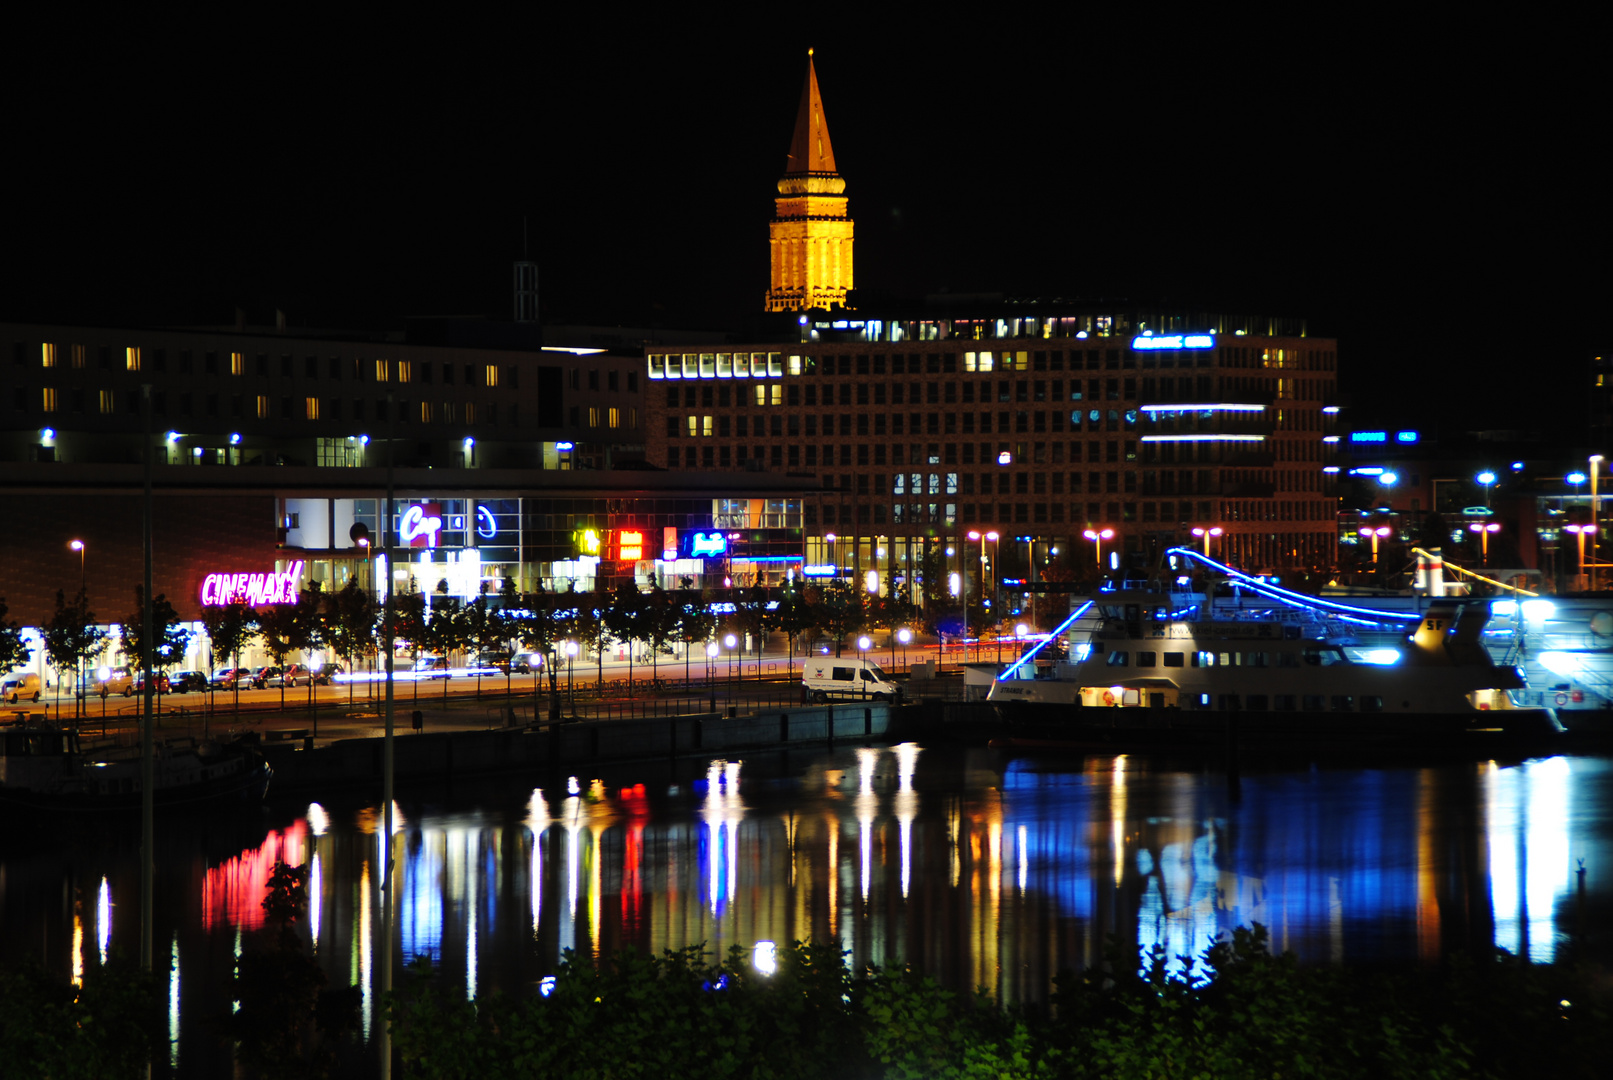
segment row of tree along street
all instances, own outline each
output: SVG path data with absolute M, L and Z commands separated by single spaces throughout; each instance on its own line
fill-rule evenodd
M 753 648 L 759 658 L 768 635 L 784 635 L 791 659 L 811 643 L 824 640 L 840 652 L 848 638 L 863 631 L 914 625 L 933 633 L 950 630 L 962 615 L 936 602 L 921 616 L 902 589 L 887 597 L 874 596 L 842 580 L 768 588 L 671 591 L 625 583 L 611 592 L 517 592 L 508 578 L 500 591 L 487 588 L 471 602 L 439 593 L 412 592 L 396 596 L 391 634 L 398 656 L 470 659 L 474 667 L 509 667 L 518 649 L 541 658 L 529 665 L 548 669 L 551 693 L 558 693 L 559 659 L 571 655 L 594 658 L 600 685 L 606 652 L 624 646 L 632 685 L 635 665 L 648 663 L 654 670 L 681 645 L 686 682 L 691 651 L 704 660 L 707 645 L 735 634 L 738 649 Z M 259 646 L 281 670 L 293 658 L 317 652 L 340 657 L 349 671 L 380 669 L 387 632 L 382 604 L 352 580 L 332 593 L 311 582 L 293 603 L 255 608 L 239 603 L 204 608 L 202 618 L 212 666 L 240 668 L 240 655 Z M 58 699 L 64 682 L 98 693 L 93 672 L 114 645 L 82 590 L 72 598 L 58 591 L 55 614 L 43 629 L 44 652 L 55 672 Z M 165 674 L 183 663 L 193 636 L 165 595 L 157 594 L 152 604 L 153 669 Z M 0 598 L 0 671 L 30 663 L 33 653 Z M 123 618 L 115 643 L 130 667 L 137 668 L 142 653 L 143 593 L 136 588 L 134 610 Z

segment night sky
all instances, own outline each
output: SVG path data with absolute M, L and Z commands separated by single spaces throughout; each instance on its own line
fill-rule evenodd
M 766 285 L 766 229 L 804 75 L 806 46 L 815 45 L 826 113 L 856 223 L 858 286 L 904 297 L 942 291 L 1133 300 L 1307 316 L 1313 333 L 1340 337 L 1345 389 L 1361 401 L 1449 429 L 1578 415 L 1572 382 L 1606 338 L 1606 98 L 1598 65 L 1576 54 L 1586 29 L 1328 22 L 1310 14 L 1251 24 L 1224 14 L 1187 21 L 1165 9 L 1022 20 L 886 22 L 845 9 L 647 19 L 615 7 L 595 20 L 537 14 L 440 23 L 197 26 L 149 21 L 42 29 L 10 73 L 10 214 L 0 255 L 0 317 L 93 323 L 229 323 L 238 305 L 258 324 L 282 308 L 294 326 L 397 328 L 407 315 L 510 315 L 510 261 L 521 254 L 523 216 L 542 273 L 544 320 L 728 328 L 759 308 Z

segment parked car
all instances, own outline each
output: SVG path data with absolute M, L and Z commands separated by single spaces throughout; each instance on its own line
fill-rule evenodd
M 102 697 L 117 694 L 127 697 L 144 692 L 144 672 L 126 667 L 114 668 L 107 679 L 101 681 L 99 692 Z M 156 694 L 165 694 L 171 692 L 171 684 L 167 675 L 159 672 L 153 680 Z
M 12 704 L 17 704 L 21 700 L 39 701 L 41 696 L 41 683 L 38 673 L 17 672 L 5 676 L 0 683 L 0 697 Z
M 277 670 L 276 674 L 265 677 L 265 685 L 270 688 L 309 686 L 313 680 L 312 672 L 304 665 L 294 663 L 283 670 Z
M 172 692 L 172 682 L 166 673 L 159 672 L 154 675 L 153 682 L 156 694 L 167 694 Z M 134 676 L 131 693 L 136 694 L 143 694 L 145 690 L 144 671 L 137 671 Z
M 413 666 L 413 671 L 420 674 L 416 677 L 422 677 L 430 679 L 446 679 L 450 678 L 448 663 L 445 657 L 430 655 L 421 655 L 416 660 Z
M 262 689 L 266 687 L 270 679 L 278 676 L 282 670 L 279 666 L 265 666 L 254 669 L 248 677 L 248 686 L 253 689 Z
M 237 682 L 250 679 L 252 673 L 251 669 L 243 667 L 221 667 L 214 672 L 210 680 L 211 686 L 216 689 L 234 689 Z
M 512 659 L 510 653 L 503 651 L 487 651 L 479 654 L 475 660 L 475 667 L 486 669 L 493 669 L 503 673 L 511 669 Z
M 330 685 L 336 677 L 345 673 L 341 665 L 333 662 L 327 662 L 319 666 L 313 673 L 316 684 L 321 685 Z
M 192 691 L 205 692 L 209 684 L 208 678 L 203 672 L 195 670 L 181 670 L 168 677 L 174 694 L 185 693 Z

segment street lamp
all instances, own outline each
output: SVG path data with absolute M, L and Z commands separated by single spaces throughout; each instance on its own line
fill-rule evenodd
M 1569 524 L 1564 527 L 1572 533 L 1576 534 L 1578 547 L 1578 577 L 1585 578 L 1585 542 L 1587 534 L 1595 534 L 1598 528 L 1595 524 Z
M 578 655 L 579 647 L 577 642 L 573 640 L 566 640 L 564 650 L 567 657 L 568 691 L 569 705 L 574 715 L 575 707 L 573 672 L 574 659 Z
M 861 670 L 866 651 L 872 646 L 871 638 L 865 634 L 858 638 L 859 662 L 859 682 L 861 683 L 862 697 L 867 698 L 867 680 L 865 676 L 865 672 Z
M 1361 536 L 1370 538 L 1373 564 L 1377 563 L 1380 538 L 1389 536 L 1393 530 L 1388 526 L 1379 526 L 1377 527 L 1364 527 L 1359 530 Z
M 1112 539 L 1115 534 L 1113 528 L 1104 528 L 1100 530 L 1086 529 L 1083 534 L 1085 538 L 1095 543 L 1095 559 L 1101 576 L 1102 570 L 1101 545 L 1103 541 Z M 1195 533 L 1201 531 L 1196 529 Z
M 910 629 L 904 627 L 897 631 L 893 641 L 900 641 L 902 648 L 902 667 L 905 671 L 907 667 L 906 655 L 907 647 L 913 637 Z M 894 668 L 896 663 L 895 656 L 895 648 L 893 643 L 893 654 L 892 663 Z
M 1598 489 L 1599 467 L 1606 460 L 1603 455 L 1597 454 L 1588 458 L 1591 467 L 1590 480 L 1591 523 L 1599 526 L 1600 522 Z M 1596 586 L 1596 572 L 1600 565 L 1598 550 L 1598 538 L 1593 536 L 1591 548 L 1591 556 L 1592 572 L 1590 586 L 1594 590 Z
M 714 641 L 707 643 L 705 651 L 707 660 L 707 679 L 709 695 L 709 711 L 716 712 L 715 699 L 714 664 L 720 650 L 718 644 Z
M 69 549 L 79 552 L 81 560 L 81 588 L 80 599 L 83 604 L 87 592 L 85 560 L 86 545 L 80 539 L 75 539 L 69 542 Z M 74 690 L 75 702 L 75 717 L 79 714 L 80 692 L 83 688 L 82 656 L 79 656 L 77 665 L 76 676 L 77 685 Z M 60 688 L 58 679 L 58 689 L 57 708 L 60 709 L 59 692 Z
M 1474 522 L 1469 525 L 1469 530 L 1479 534 L 1481 541 L 1482 563 L 1488 566 L 1488 539 L 1491 534 L 1500 531 L 1501 526 L 1497 523 L 1484 523 Z
M 729 651 L 729 699 L 731 706 L 734 699 L 734 653 L 737 643 L 737 636 L 729 632 L 724 639 L 724 644 Z
M 1210 528 L 1194 527 L 1191 531 L 1193 536 L 1202 538 L 1204 555 L 1207 559 L 1210 554 L 1210 546 L 1212 538 L 1222 536 L 1224 531 L 1221 527 L 1215 526 Z
M 1475 480 L 1485 487 L 1485 506 L 1490 507 L 1490 489 L 1496 481 L 1496 474 L 1492 471 L 1486 470 L 1476 475 Z
M 86 579 L 85 556 L 86 546 L 82 540 L 74 539 L 68 545 L 70 549 L 79 553 L 81 560 L 81 591 L 84 591 L 86 587 Z

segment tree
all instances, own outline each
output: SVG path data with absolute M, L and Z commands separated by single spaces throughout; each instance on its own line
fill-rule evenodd
M 586 651 L 594 650 L 597 657 L 597 684 L 602 690 L 603 682 L 603 653 L 608 634 L 603 618 L 604 601 L 596 592 L 582 593 L 567 593 L 576 605 L 571 609 L 568 625 L 571 635 Z
M 176 611 L 160 592 L 152 599 L 151 612 L 153 643 L 150 662 L 153 672 L 162 672 L 182 661 L 192 632 L 183 627 Z M 143 664 L 144 650 L 143 632 L 145 597 L 143 586 L 135 586 L 137 610 L 126 618 L 121 628 L 121 648 L 133 665 L 138 663 Z M 154 679 L 159 697 L 162 683 Z
M 22 638 L 19 622 L 4 618 L 9 610 L 4 598 L 0 596 L 0 673 L 5 673 L 26 663 L 32 655 L 33 650 Z M 61 606 L 61 593 L 58 592 L 58 610 Z
M 326 643 L 339 655 L 346 659 L 349 678 L 350 705 L 354 694 L 355 659 L 375 652 L 379 612 L 373 596 L 358 584 L 358 579 L 354 575 L 342 589 L 327 596 L 324 629 Z
M 765 586 L 755 585 L 740 592 L 735 602 L 735 624 L 755 641 L 758 659 L 757 672 L 759 681 L 761 676 L 761 662 L 765 636 L 769 620 L 768 602 L 769 598 Z
M 461 629 L 465 642 L 479 654 L 485 653 L 501 645 L 506 639 L 504 622 L 498 610 L 492 607 L 488 599 L 489 583 L 483 580 L 477 599 L 461 610 Z M 479 698 L 482 663 L 478 654 L 476 665 L 477 693 Z
M 106 648 L 109 635 L 98 627 L 95 613 L 88 610 L 86 593 L 81 589 L 71 604 L 67 603 L 63 592 L 58 589 L 55 613 L 44 629 L 44 641 L 47 655 L 58 674 L 58 698 L 62 671 L 73 670 L 81 672 L 79 682 L 82 686 L 82 666 L 98 657 Z M 75 714 L 81 714 L 84 703 L 75 689 Z M 0 599 L 0 627 L 4 626 L 4 602 Z
M 357 1026 L 362 998 L 358 985 L 330 989 L 320 963 L 304 955 L 296 925 L 306 918 L 309 866 L 291 867 L 277 861 L 272 871 L 263 907 L 267 915 L 266 942 L 240 953 L 233 996 L 240 1007 L 214 1020 L 227 1037 L 237 1042 L 240 1060 L 266 1077 L 312 1077 L 328 1075 L 336 1062 L 334 1047 L 343 1034 Z
M 299 631 L 294 604 L 276 604 L 258 610 L 257 619 L 264 646 L 273 660 L 275 666 L 284 672 L 287 659 L 297 648 L 296 641 Z M 281 706 L 284 710 L 285 696 L 285 680 L 281 678 Z
M 677 607 L 676 637 L 685 647 L 685 684 L 689 683 L 689 651 L 692 646 L 710 641 L 715 629 L 716 621 L 708 606 L 696 598 L 687 600 Z
M 865 624 L 866 617 L 863 598 L 866 594 L 863 590 L 842 579 L 834 579 L 820 587 L 819 602 L 819 623 L 836 642 L 836 656 L 841 655 L 845 638 L 861 629 Z
M 452 653 L 463 650 L 468 642 L 465 614 L 457 599 L 444 595 L 426 614 L 418 631 L 423 645 L 432 653 L 440 655 L 443 666 L 443 692 L 446 705 L 448 691 L 450 658 Z
M 216 658 L 224 657 L 233 669 L 239 669 L 239 652 L 257 633 L 257 618 L 253 608 L 242 602 L 233 602 L 220 606 L 211 606 L 203 608 L 202 621 Z M 236 711 L 239 711 L 240 678 L 232 677 L 231 683 L 234 693 Z
M 792 581 L 781 593 L 777 607 L 770 615 L 770 626 L 786 634 L 789 659 L 789 675 L 793 680 L 793 660 L 799 636 L 812 628 L 815 614 L 799 581 Z
M 652 678 L 658 678 L 658 658 L 677 629 L 678 613 L 668 593 L 656 584 L 645 598 L 645 612 L 640 631 L 650 645 L 652 662 Z
M 540 592 L 525 595 L 518 613 L 506 615 L 511 629 L 524 648 L 541 654 L 543 666 L 548 669 L 551 697 L 550 719 L 558 719 L 559 713 L 557 645 L 564 637 L 564 624 L 554 613 L 552 601 L 546 593 Z
M 605 629 L 611 638 L 627 645 L 629 664 L 629 693 L 633 685 L 634 653 L 633 642 L 641 636 L 647 613 L 646 599 L 632 580 L 623 580 L 611 595 L 602 616 Z

